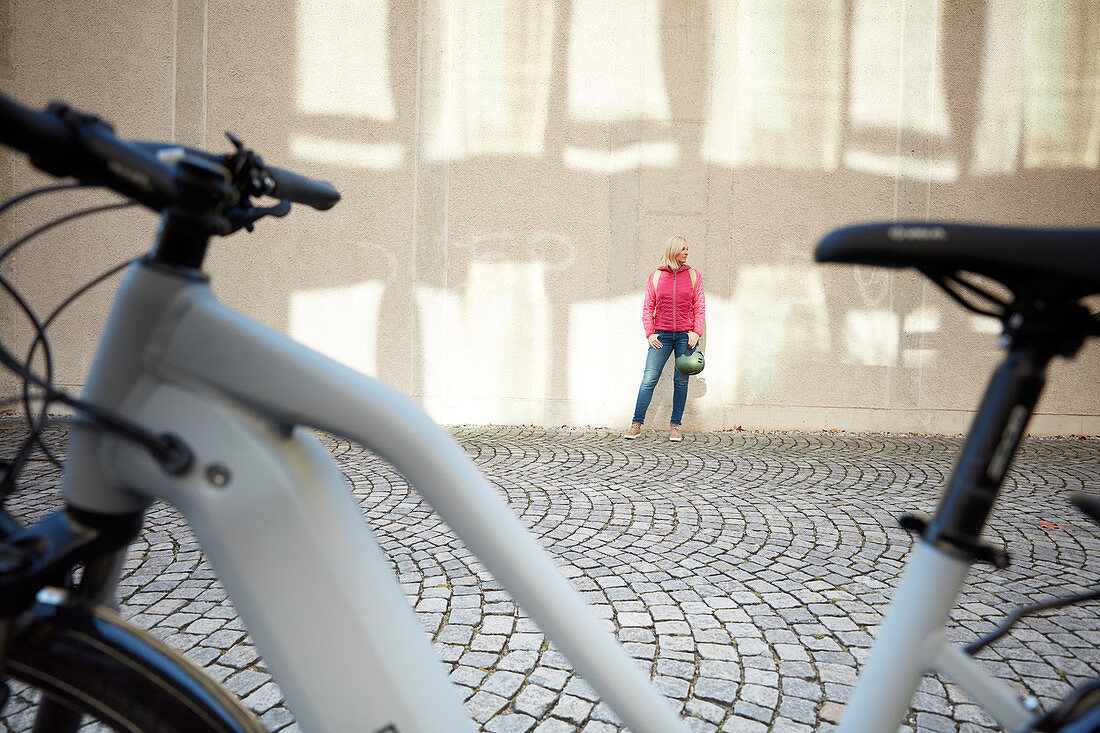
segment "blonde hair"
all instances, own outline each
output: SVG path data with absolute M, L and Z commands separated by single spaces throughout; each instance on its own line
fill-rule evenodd
M 676 258 L 687 244 L 686 238 L 678 235 L 672 235 L 667 241 L 665 245 L 663 257 L 659 266 L 666 266 L 670 271 L 675 271 L 679 269 L 680 265 L 676 260 Z

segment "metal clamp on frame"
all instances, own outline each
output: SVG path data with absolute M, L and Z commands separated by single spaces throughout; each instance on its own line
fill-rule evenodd
M 970 541 L 963 537 L 952 537 L 942 533 L 933 543 L 937 548 L 954 556 L 973 561 L 987 563 L 998 569 L 1005 569 L 1010 563 L 1010 554 L 1004 550 L 984 543 Z M 927 520 L 912 514 L 906 514 L 899 517 L 898 522 L 902 528 L 922 539 L 927 539 L 929 524 Z

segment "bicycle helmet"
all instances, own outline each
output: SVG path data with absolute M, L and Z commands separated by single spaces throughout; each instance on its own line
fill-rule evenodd
M 687 375 L 694 375 L 700 373 L 703 369 L 705 365 L 703 352 L 698 350 L 692 353 L 680 356 L 675 359 L 675 368 L 680 372 Z

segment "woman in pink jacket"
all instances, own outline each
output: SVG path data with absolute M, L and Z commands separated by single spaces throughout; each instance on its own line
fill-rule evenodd
M 677 357 L 694 351 L 705 325 L 705 298 L 702 280 L 697 271 L 687 265 L 688 244 L 682 236 L 672 236 L 667 240 L 662 264 L 648 277 L 642 315 L 642 320 L 649 346 L 646 364 L 638 394 L 632 424 L 623 437 L 629 439 L 638 438 L 655 387 L 669 355 Z M 688 388 L 688 376 L 674 370 L 673 403 L 669 435 L 671 441 L 682 441 L 681 424 Z

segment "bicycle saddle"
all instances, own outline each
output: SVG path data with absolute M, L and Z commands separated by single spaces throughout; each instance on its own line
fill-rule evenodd
M 815 252 L 816 261 L 896 267 L 913 267 L 925 272 L 945 273 L 968 272 L 993 278 L 1010 286 L 1042 283 L 1046 289 L 1057 287 L 1063 295 L 1079 298 L 1100 292 L 1100 229 L 1034 229 L 926 222 L 899 222 L 846 227 L 831 232 L 819 244 Z

